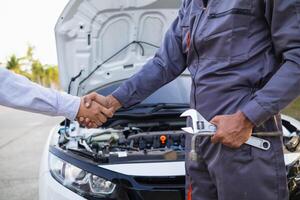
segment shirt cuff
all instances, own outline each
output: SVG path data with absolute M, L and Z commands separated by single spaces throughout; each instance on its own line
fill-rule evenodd
M 122 87 L 119 87 L 119 88 L 115 90 L 112 94 L 113 98 L 114 97 L 121 103 L 122 107 L 127 108 L 131 106 L 129 102 L 130 100 L 130 96 L 127 91 L 126 92 L 123 88 L 122 90 Z
M 58 99 L 57 106 L 58 104 L 57 115 L 59 116 L 63 116 L 72 121 L 75 120 L 78 113 L 80 107 L 81 99 L 80 97 L 70 95 L 65 93 L 60 93 L 59 91 L 57 101 Z
M 271 113 L 266 110 L 254 99 L 253 99 L 241 109 L 241 110 L 250 121 L 257 127 L 258 127 L 264 122 L 269 119 L 272 115 Z

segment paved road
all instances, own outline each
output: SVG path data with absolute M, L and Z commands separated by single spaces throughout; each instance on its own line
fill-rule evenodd
M 0 106 L 0 200 L 34 200 L 38 199 L 38 175 L 40 159 L 42 152 L 45 143 L 50 129 L 56 124 L 62 120 L 62 118 L 51 118 L 46 116 L 24 112 L 6 108 Z

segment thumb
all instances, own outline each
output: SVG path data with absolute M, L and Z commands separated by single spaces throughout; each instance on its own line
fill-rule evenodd
M 219 123 L 221 119 L 221 116 L 216 116 L 209 122 L 217 126 Z
M 107 116 L 111 118 L 112 118 L 114 114 L 116 111 L 114 107 L 112 107 L 108 109 L 111 114 L 112 115 Z
M 97 97 L 97 93 L 93 92 L 94 93 L 91 93 L 83 97 L 84 104 L 86 108 L 90 108 L 92 104 L 92 100 L 93 102 Z

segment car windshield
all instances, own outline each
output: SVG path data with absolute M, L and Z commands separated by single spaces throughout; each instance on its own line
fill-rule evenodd
M 146 105 L 165 104 L 189 104 L 190 98 L 191 80 L 190 76 L 181 76 L 176 79 L 168 84 L 159 89 L 143 101 L 140 105 Z M 117 82 L 101 88 L 96 91 L 98 93 L 102 95 L 106 96 L 110 94 L 118 88 L 122 83 L 123 82 Z

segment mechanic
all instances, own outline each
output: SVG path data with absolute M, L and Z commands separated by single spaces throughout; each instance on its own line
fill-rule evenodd
M 94 101 L 90 108 L 87 108 L 83 105 L 84 101 L 77 97 L 66 94 L 53 90 L 43 87 L 30 81 L 26 78 L 22 76 L 13 73 L 5 69 L 0 67 L 0 105 L 27 111 L 50 115 L 53 116 L 63 116 L 71 120 L 82 118 L 88 118 L 92 121 L 89 123 L 90 127 L 96 127 L 100 125 L 105 122 L 107 117 L 111 117 L 112 114 L 111 111 L 100 105 L 95 102 Z
M 186 180 L 187 199 L 200 200 L 288 200 L 288 192 L 285 166 L 282 147 L 282 137 L 266 137 L 271 143 L 271 150 L 263 151 L 244 144 L 254 131 L 281 131 L 281 120 L 278 113 L 300 94 L 300 0 L 290 0 L 184 0 L 177 17 L 166 34 L 162 45 L 154 57 L 143 67 L 141 71 L 127 81 L 103 102 L 118 110 L 121 106 L 129 107 L 142 101 L 156 90 L 176 78 L 187 68 L 191 73 L 192 80 L 191 107 L 195 109 L 219 128 L 214 137 L 198 137 L 197 150 L 199 157 L 197 162 L 186 160 L 186 166 L 187 182 Z M 87 101 L 97 100 L 95 93 Z

